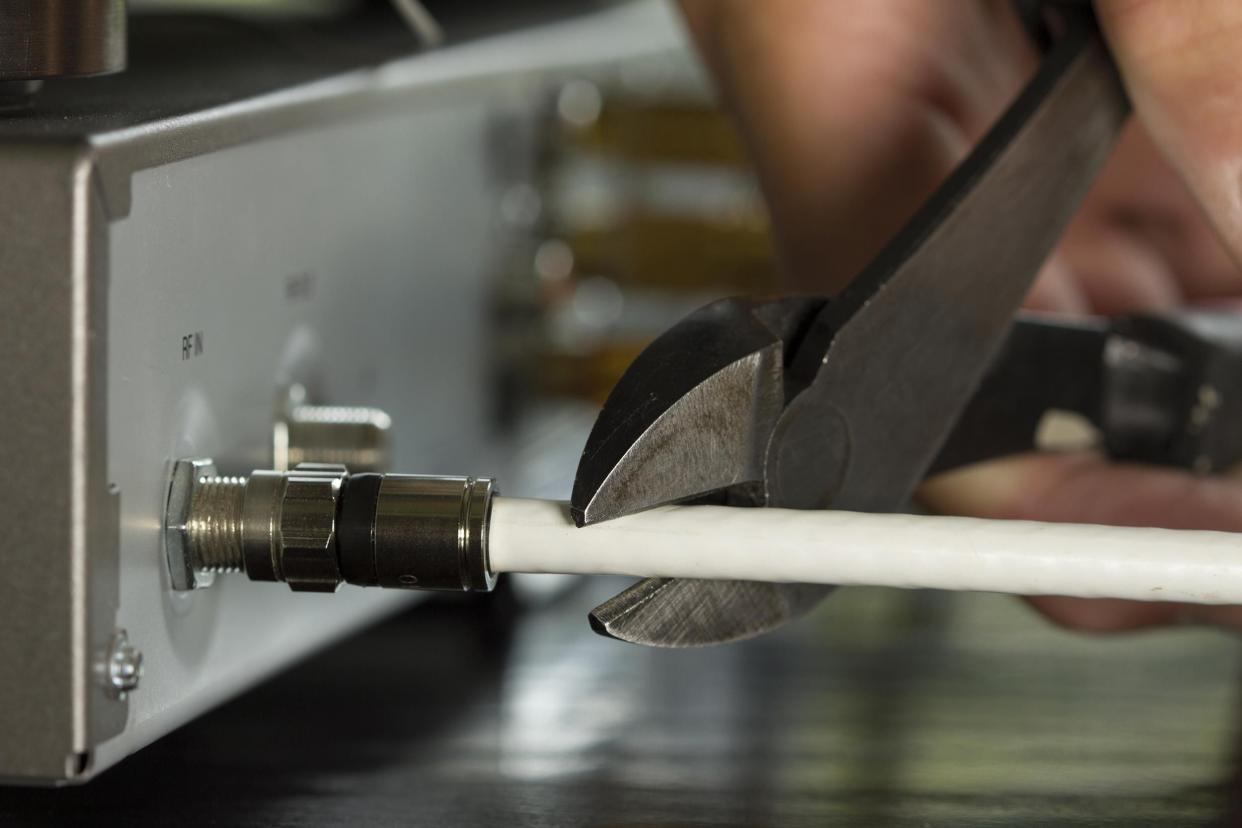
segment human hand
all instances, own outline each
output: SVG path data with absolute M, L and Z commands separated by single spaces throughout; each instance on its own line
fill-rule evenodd
M 775 237 L 792 288 L 819 291 L 839 289 L 910 215 L 985 131 L 1027 78 L 1037 60 L 1008 1 L 930 3 L 925 0 L 885 0 L 864 4 L 826 0 L 683 0 L 686 17 L 753 154 L 772 213 Z M 1242 40 L 1242 7 L 1228 0 L 1100 0 L 1096 7 L 1142 122 L 1131 127 L 1028 298 L 1028 307 L 1066 312 L 1120 313 L 1242 298 L 1242 279 L 1234 262 L 1242 251 L 1242 107 L 1242 68 L 1231 59 L 1234 40 Z M 925 484 L 919 497 L 936 511 L 989 517 L 1242 531 L 1242 482 L 1111 462 L 1097 454 L 1012 457 L 944 475 Z M 1242 628 L 1242 608 L 1040 597 L 1031 602 L 1058 623 L 1084 629 L 1115 630 L 1182 621 L 1218 623 Z

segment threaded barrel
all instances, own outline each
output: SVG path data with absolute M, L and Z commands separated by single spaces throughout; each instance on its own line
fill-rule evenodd
M 202 477 L 194 488 L 189 516 L 185 526 L 185 534 L 195 569 L 215 572 L 237 572 L 243 570 L 244 558 L 242 543 L 242 514 L 247 479 L 243 477 Z

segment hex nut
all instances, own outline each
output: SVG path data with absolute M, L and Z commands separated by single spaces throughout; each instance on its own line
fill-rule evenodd
M 176 591 L 189 591 L 210 586 L 214 581 L 214 573 L 196 570 L 187 535 L 194 489 L 200 479 L 217 476 L 217 468 L 210 458 L 188 458 L 174 461 L 166 504 L 163 538 L 165 557 L 169 572 L 172 589 Z
M 348 474 L 345 466 L 303 463 L 287 474 L 280 512 L 280 574 L 293 591 L 334 592 L 342 582 L 335 542 L 337 507 L 341 487 Z

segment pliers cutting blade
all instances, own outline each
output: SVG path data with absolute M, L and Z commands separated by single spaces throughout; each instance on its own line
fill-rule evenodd
M 662 335 L 637 358 L 608 398 L 589 437 L 578 468 L 570 506 L 575 521 L 582 526 L 672 502 L 715 502 L 741 506 L 892 511 L 904 508 L 929 469 L 1002 453 L 1029 447 L 1034 426 L 1006 405 L 1019 401 L 1026 412 L 1053 403 L 1103 417 L 1100 376 L 1092 376 L 1077 400 L 1055 400 L 1074 388 L 1052 373 L 1014 389 L 1013 366 L 1031 364 L 1029 350 L 1075 347 L 1101 359 L 1116 331 L 1107 324 L 1014 326 L 1015 314 L 1041 266 L 1105 161 L 1129 112 L 1128 99 L 1090 11 L 1084 6 L 1058 6 L 1058 33 L 1033 78 L 978 146 L 870 265 L 836 297 L 731 298 L 704 307 Z M 806 612 L 832 589 L 813 585 L 654 579 L 641 582 L 593 611 L 596 631 L 630 641 L 663 646 L 694 646 L 756 636 Z M 1182 385 L 1177 349 L 1152 347 L 1129 412 L 1163 375 L 1149 363 L 1161 354 Z M 998 379 L 979 388 L 993 363 Z

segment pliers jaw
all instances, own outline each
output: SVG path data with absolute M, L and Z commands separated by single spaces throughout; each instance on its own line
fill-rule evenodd
M 764 466 L 769 440 L 786 403 L 785 360 L 788 340 L 825 305 L 823 299 L 798 297 L 764 302 L 739 298 L 719 300 L 698 310 L 654 341 L 632 364 L 609 397 L 589 437 L 579 465 L 571 500 L 571 515 L 580 527 L 669 503 L 703 499 L 740 505 L 763 505 L 766 501 Z
M 708 581 L 660 578 L 640 581 L 592 610 L 588 618 L 594 631 L 604 636 L 642 645 L 669 648 L 693 647 L 744 640 L 770 631 L 800 617 L 817 605 L 833 588 L 819 585 L 734 581 Z
M 809 322 L 826 306 L 825 298 L 792 297 L 766 301 L 739 298 L 720 300 L 693 313 L 653 342 L 632 364 L 609 397 L 586 444 L 571 497 L 571 515 L 579 527 L 674 502 L 711 502 L 760 507 L 767 502 L 766 460 L 771 437 L 795 389 L 788 386 L 786 362 Z M 829 591 L 823 586 L 733 581 L 712 582 L 677 579 L 643 580 L 591 611 L 592 629 L 603 635 L 648 646 L 685 647 L 739 640 L 758 635 L 806 613 Z
M 1129 111 L 1128 100 L 1087 5 L 1062 8 L 1059 36 L 1024 90 L 973 151 L 877 257 L 832 301 L 798 298 L 765 302 L 729 300 L 709 306 L 673 328 L 638 358 L 605 405 L 581 460 L 571 505 L 580 526 L 664 504 L 706 497 L 749 505 L 887 511 L 903 507 L 943 445 L 1000 348 L 1023 297 L 1104 160 Z M 595 610 L 595 627 L 613 636 L 664 646 L 708 644 L 759 634 L 805 612 L 828 588 L 789 584 L 729 584 L 679 579 L 666 583 L 646 581 Z

